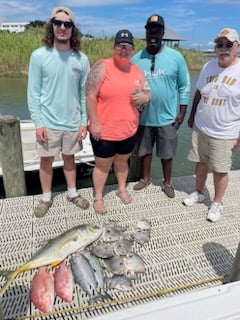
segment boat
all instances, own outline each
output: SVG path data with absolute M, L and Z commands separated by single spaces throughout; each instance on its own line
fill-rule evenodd
M 20 128 L 22 147 L 23 158 L 24 170 L 26 172 L 39 170 L 40 164 L 40 159 L 37 154 L 36 147 L 35 143 L 36 143 L 35 133 L 36 129 L 32 121 L 30 120 L 20 120 Z M 91 143 L 90 141 L 89 132 L 86 137 L 83 141 L 83 149 L 79 152 L 75 154 L 75 161 L 77 165 L 81 164 L 85 164 L 89 166 L 94 166 L 94 161 L 95 161 Z M 58 168 L 63 167 L 63 160 L 60 154 L 55 159 L 53 163 L 53 168 Z M 2 176 L 2 168 L 0 162 L 0 176 Z

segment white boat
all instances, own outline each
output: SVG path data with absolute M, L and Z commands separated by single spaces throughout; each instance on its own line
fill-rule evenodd
M 40 159 L 37 154 L 35 140 L 36 142 L 35 133 L 36 129 L 32 121 L 28 120 L 20 120 L 20 127 L 22 146 L 23 157 L 24 167 L 24 171 L 34 171 L 39 170 L 40 164 Z M 94 156 L 89 136 L 89 133 L 83 141 L 83 149 L 79 152 L 75 154 L 75 160 L 76 164 L 84 163 L 94 167 Z M 53 163 L 53 168 L 58 168 L 63 166 L 63 160 L 60 154 L 58 157 L 56 157 Z M 2 169 L 0 163 L 0 176 L 2 176 Z

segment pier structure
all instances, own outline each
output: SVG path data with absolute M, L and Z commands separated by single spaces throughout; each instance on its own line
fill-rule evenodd
M 72 303 L 67 303 L 56 297 L 52 315 L 42 315 L 32 304 L 29 299 L 29 290 L 31 281 L 36 270 L 27 271 L 20 274 L 0 298 L 4 313 L 4 318 L 9 319 L 91 319 L 110 314 L 114 316 L 114 312 L 124 310 L 133 307 L 155 302 L 160 302 L 170 297 L 179 297 L 186 293 L 192 293 L 219 286 L 223 286 L 227 283 L 238 247 L 240 236 L 240 170 L 230 172 L 230 181 L 224 200 L 224 212 L 221 219 L 217 223 L 212 223 L 206 220 L 207 213 L 213 194 L 213 184 L 212 173 L 208 175 L 205 192 L 205 202 L 188 208 L 181 203 L 186 195 L 194 190 L 195 176 L 186 176 L 173 178 L 176 195 L 174 199 L 169 199 L 161 190 L 161 181 L 153 180 L 151 185 L 140 191 L 133 191 L 134 182 L 130 182 L 127 187 L 132 196 L 133 200 L 132 204 L 124 205 L 116 195 L 116 185 L 106 185 L 104 192 L 105 204 L 108 210 L 105 215 L 97 215 L 94 211 L 92 205 L 86 210 L 81 210 L 67 200 L 65 192 L 55 193 L 53 204 L 45 217 L 39 219 L 34 216 L 34 207 L 39 203 L 40 195 L 0 199 L 0 222 L 1 226 L 0 241 L 0 269 L 14 270 L 30 259 L 36 251 L 48 241 L 74 226 L 87 223 L 100 226 L 112 219 L 125 228 L 128 235 L 133 234 L 138 221 L 143 218 L 149 220 L 151 224 L 151 236 L 150 241 L 141 246 L 135 242 L 132 250 L 141 256 L 145 264 L 146 272 L 133 281 L 133 289 L 125 292 L 111 289 L 107 292 L 112 296 L 113 300 L 106 300 L 92 306 L 88 304 L 88 297 L 79 286 L 75 285 Z M 93 203 L 93 187 L 80 189 L 81 194 Z M 0 286 L 4 285 L 4 279 L 0 277 Z

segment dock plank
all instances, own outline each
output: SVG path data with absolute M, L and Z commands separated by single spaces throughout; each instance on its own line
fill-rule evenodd
M 50 239 L 60 234 L 75 225 L 87 223 L 101 225 L 111 220 L 115 220 L 127 229 L 128 234 L 133 233 L 137 221 L 142 218 L 150 220 L 152 226 L 150 242 L 142 246 L 135 244 L 133 250 L 143 258 L 146 268 L 146 273 L 134 281 L 133 289 L 129 292 L 122 292 L 111 289 L 109 292 L 116 301 L 105 301 L 96 306 L 89 306 L 86 294 L 76 285 L 72 304 L 63 303 L 58 297 L 55 301 L 53 315 L 41 315 L 30 302 L 29 297 L 30 283 L 35 270 L 28 271 L 19 275 L 1 298 L 5 319 L 62 319 L 92 319 L 107 313 L 171 296 L 193 291 L 200 290 L 221 284 L 228 278 L 240 239 L 240 187 L 240 171 L 230 171 L 230 182 L 224 200 L 224 214 L 219 222 L 213 223 L 206 221 L 207 209 L 211 202 L 213 191 L 213 183 L 212 174 L 208 175 L 205 192 L 206 198 L 205 202 L 191 207 L 183 206 L 182 201 L 186 194 L 193 190 L 195 182 L 195 176 L 177 177 L 172 179 L 176 194 L 175 199 L 169 199 L 161 190 L 161 184 L 157 179 L 145 189 L 140 191 L 133 191 L 133 182 L 128 183 L 128 189 L 134 199 L 130 205 L 124 205 L 116 195 L 116 185 L 109 185 L 105 187 L 104 197 L 108 212 L 104 215 L 96 215 L 92 207 L 83 211 L 67 201 L 66 192 L 55 193 L 53 204 L 46 216 L 40 219 L 34 217 L 34 207 L 38 202 L 41 195 L 4 199 L 0 199 L 0 269 L 15 269 L 25 262 L 41 247 Z M 79 190 L 92 204 L 93 198 L 93 187 Z M 0 286 L 4 283 L 4 279 L 0 279 Z

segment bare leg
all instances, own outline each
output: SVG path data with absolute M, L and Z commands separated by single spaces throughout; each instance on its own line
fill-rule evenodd
M 126 183 L 128 175 L 129 166 L 128 165 L 128 159 L 130 158 L 131 154 L 132 153 L 128 153 L 130 154 L 124 155 L 117 154 L 114 159 L 114 168 L 115 174 L 117 178 L 118 184 L 118 191 L 121 192 L 126 190 Z
M 52 184 L 53 174 L 52 164 L 54 160 L 54 157 L 50 156 L 52 157 L 41 157 L 40 162 L 40 167 L 39 174 L 42 191 L 42 192 L 46 193 L 51 192 L 52 188 Z
M 95 166 L 93 170 L 93 176 L 92 174 L 94 188 L 95 192 L 95 199 L 102 199 L 103 195 L 103 190 L 108 177 L 109 171 L 111 168 L 113 161 L 114 157 L 109 158 L 105 158 L 95 157 Z
M 215 195 L 213 201 L 217 203 L 221 203 L 228 185 L 229 178 L 227 173 L 221 173 L 213 172 L 214 183 L 215 191 Z
M 163 171 L 164 180 L 163 183 L 164 185 L 169 186 L 171 185 L 171 181 L 172 167 L 172 159 L 161 159 Z
M 62 154 L 63 162 L 64 160 L 64 165 L 63 169 L 67 185 L 68 188 L 76 188 L 76 165 L 74 159 L 74 155 L 66 155 Z
M 144 156 L 143 156 L 142 160 L 142 164 L 143 176 L 144 181 L 149 182 L 150 182 L 151 178 L 151 166 L 152 158 L 152 154 L 148 154 Z
M 202 193 L 205 186 L 206 178 L 207 180 L 208 168 L 208 163 L 204 162 L 198 162 L 196 165 L 196 190 L 201 193 Z

